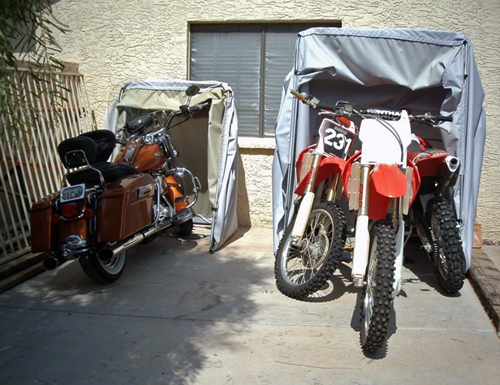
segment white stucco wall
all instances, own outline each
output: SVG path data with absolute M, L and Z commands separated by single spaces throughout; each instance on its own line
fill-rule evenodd
M 500 123 L 500 0 L 370 0 L 356 1 L 320 0 L 313 2 L 294 0 L 271 1 L 267 0 L 203 0 L 195 1 L 151 0 L 60 0 L 54 6 L 55 15 L 72 30 L 68 33 L 57 37 L 63 49 L 60 59 L 78 63 L 85 77 L 90 104 L 96 113 L 98 125 L 102 126 L 105 109 L 125 82 L 152 77 L 185 78 L 187 73 L 188 39 L 188 23 L 192 22 L 341 20 L 344 27 L 360 28 L 403 27 L 451 30 L 465 33 L 472 41 L 486 95 L 485 104 L 487 115 L 487 143 L 484 161 L 477 222 L 482 224 L 484 238 L 500 242 L 500 205 L 496 202 L 500 183 L 499 161 Z M 251 189 L 253 176 L 259 174 L 259 180 L 271 180 L 272 151 L 254 154 L 265 167 L 257 172 L 251 151 L 242 156 L 246 188 L 247 202 L 240 202 L 241 207 L 249 206 L 249 217 L 243 220 L 244 224 L 271 226 L 271 186 L 263 190 L 270 198 L 262 199 L 263 189 Z M 245 191 L 240 189 L 240 199 L 245 199 Z

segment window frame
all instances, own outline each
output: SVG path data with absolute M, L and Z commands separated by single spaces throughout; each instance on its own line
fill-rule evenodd
M 265 93 L 266 73 L 266 37 L 270 33 L 269 29 L 275 28 L 275 32 L 282 25 L 283 31 L 292 28 L 298 32 L 309 28 L 318 27 L 329 27 L 342 28 L 342 24 L 341 20 L 307 20 L 305 21 L 230 21 L 226 22 L 212 21 L 208 22 L 202 21 L 194 21 L 188 22 L 187 72 L 187 79 L 191 80 L 191 69 L 192 35 L 205 29 L 209 32 L 237 32 L 238 29 L 246 29 L 246 31 L 259 32 L 261 36 L 260 40 L 259 77 L 259 91 L 258 128 L 255 135 L 241 135 L 245 137 L 259 139 L 274 138 L 275 134 L 265 134 L 265 113 L 266 97 Z M 220 28 L 220 31 L 215 30 Z

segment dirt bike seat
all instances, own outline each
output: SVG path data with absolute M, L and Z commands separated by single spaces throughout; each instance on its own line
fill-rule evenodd
M 433 158 L 440 158 L 444 157 L 448 155 L 448 153 L 442 149 L 434 148 L 425 140 L 419 137 L 415 136 L 412 140 L 407 150 L 408 158 L 415 164 L 423 160 Z

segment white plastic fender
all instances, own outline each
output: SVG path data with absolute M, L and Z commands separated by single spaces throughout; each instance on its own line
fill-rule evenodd
M 301 201 L 297 216 L 292 232 L 291 236 L 292 242 L 302 238 L 306 227 L 307 223 L 314 201 L 315 197 L 315 193 L 311 192 L 306 192 Z
M 395 271 L 393 287 L 393 299 L 400 293 L 402 285 L 402 269 L 404 257 L 404 220 L 399 220 L 399 226 L 398 230 L 396 234 L 396 248 Z
M 353 256 L 352 278 L 353 278 L 355 287 L 362 287 L 364 284 L 364 280 L 368 258 L 370 238 L 368 226 L 369 219 L 367 215 L 359 215 L 357 218 L 355 233 L 355 242 Z

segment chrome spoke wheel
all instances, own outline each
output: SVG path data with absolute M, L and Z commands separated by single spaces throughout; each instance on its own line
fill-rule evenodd
M 363 306 L 362 313 L 365 317 L 362 319 L 361 334 L 361 338 L 362 344 L 366 344 L 368 330 L 373 313 L 373 308 L 375 300 L 375 295 L 377 268 L 378 260 L 376 250 L 375 248 L 372 248 L 369 258 L 369 265 L 367 270 L 366 281 L 366 289 L 362 305 Z M 373 241 L 375 245 L 378 240 L 375 239 Z
M 275 276 L 278 289 L 284 294 L 292 298 L 299 299 L 304 298 L 323 287 L 334 272 L 339 262 L 344 244 L 346 223 L 344 214 L 338 205 L 332 202 L 321 201 L 315 203 L 308 217 L 303 238 L 294 244 L 291 234 L 296 220 L 296 216 L 288 226 L 278 248 L 275 264 Z
M 298 246 L 294 246 L 289 239 L 285 248 L 286 252 L 286 257 L 282 259 L 281 270 L 286 282 L 291 285 L 300 285 L 306 283 L 316 275 L 323 264 L 329 252 L 331 243 L 331 238 L 335 230 L 333 219 L 329 212 L 323 209 L 316 209 L 311 212 L 303 239 Z

